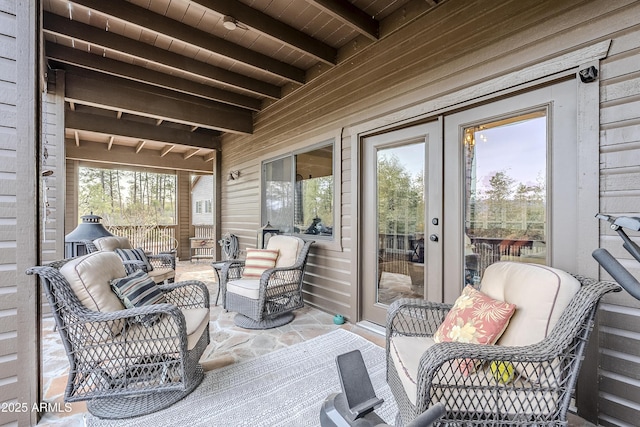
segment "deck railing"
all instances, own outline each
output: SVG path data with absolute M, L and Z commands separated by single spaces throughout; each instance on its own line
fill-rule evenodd
M 133 247 L 140 247 L 153 253 L 167 252 L 174 251 L 178 245 L 178 241 L 176 238 L 177 225 L 139 225 L 135 226 L 125 225 L 105 225 L 106 229 L 113 234 L 119 236 L 127 237 Z

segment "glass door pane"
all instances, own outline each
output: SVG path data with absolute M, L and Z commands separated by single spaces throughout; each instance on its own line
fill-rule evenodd
M 545 110 L 490 122 L 482 123 L 464 128 L 465 176 L 464 233 L 465 284 L 478 284 L 487 266 L 498 261 L 530 262 L 547 265 L 547 119 Z
M 381 148 L 377 150 L 377 210 L 376 214 L 378 229 L 378 270 L 377 303 L 389 305 L 399 297 L 420 298 L 424 297 L 425 257 L 424 239 L 425 235 L 425 192 L 424 177 L 425 141 L 406 145 Z

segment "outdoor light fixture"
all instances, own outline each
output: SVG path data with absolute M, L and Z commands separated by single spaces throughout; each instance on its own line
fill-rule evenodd
M 223 19 L 223 26 L 228 30 L 232 31 L 236 29 L 238 27 L 236 19 L 230 16 L 224 16 Z
M 236 171 L 231 171 L 229 172 L 228 181 L 231 180 L 235 180 L 239 178 L 240 176 L 240 171 L 238 170 L 234 170 Z

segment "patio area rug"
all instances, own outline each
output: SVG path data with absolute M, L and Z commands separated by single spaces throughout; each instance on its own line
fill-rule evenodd
M 360 337 L 341 328 L 314 339 L 243 362 L 207 372 L 201 385 L 183 400 L 164 410 L 146 416 L 123 420 L 101 420 L 87 413 L 86 424 L 91 427 L 194 426 L 254 427 L 259 426 L 319 426 L 319 411 L 324 400 L 330 394 L 341 390 L 335 360 L 337 355 L 356 349 L 361 351 L 377 395 L 386 401 L 376 412 L 388 423 L 393 423 L 397 409 L 395 402 L 385 379 L 385 350 Z

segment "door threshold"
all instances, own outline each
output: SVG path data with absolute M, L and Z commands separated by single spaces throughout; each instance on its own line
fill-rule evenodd
M 382 336 L 386 336 L 386 331 L 385 327 L 382 326 L 369 321 L 361 321 L 356 323 L 356 326 L 361 327 L 364 329 Z

